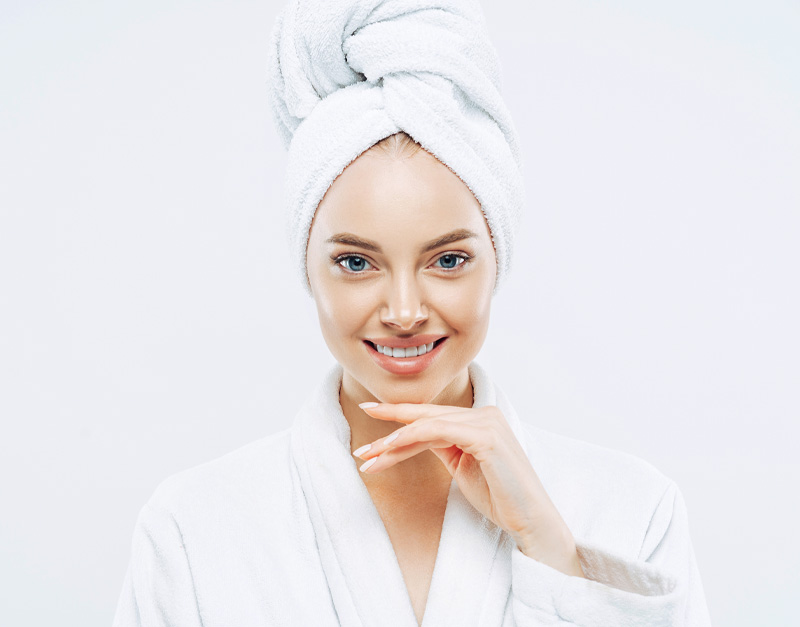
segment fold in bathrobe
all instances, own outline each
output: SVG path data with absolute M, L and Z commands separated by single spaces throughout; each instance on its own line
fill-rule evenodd
M 130 558 L 113 626 L 255 627 L 260 625 L 413 627 L 417 622 L 391 541 L 358 471 L 359 461 L 350 453 L 350 430 L 338 400 L 343 368 L 336 363 L 298 413 L 291 427 L 245 446 L 215 460 L 181 472 L 162 482 L 141 510 L 134 529 Z M 477 512 L 452 481 L 423 623 L 423 627 L 573 625 L 605 627 L 634 626 L 708 626 L 710 621 L 689 533 L 686 507 L 677 484 L 637 457 L 549 432 L 521 421 L 502 391 L 475 361 L 469 365 L 475 407 L 498 405 L 522 445 L 551 498 L 574 535 L 586 578 L 566 575 L 521 553 L 508 534 Z

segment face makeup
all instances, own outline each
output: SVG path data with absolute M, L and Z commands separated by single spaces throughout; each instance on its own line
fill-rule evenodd
M 356 159 L 335 179 L 319 206 L 310 229 L 307 259 L 309 276 L 323 336 L 333 356 L 344 367 L 341 398 L 379 399 L 383 402 L 446 402 L 468 397 L 467 366 L 478 353 L 486 336 L 497 266 L 490 232 L 475 196 L 454 173 L 422 149 L 411 157 L 397 158 L 370 150 Z

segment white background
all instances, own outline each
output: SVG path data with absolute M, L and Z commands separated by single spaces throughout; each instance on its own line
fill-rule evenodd
M 315 309 L 296 279 L 279 224 L 285 154 L 267 108 L 267 39 L 281 2 L 140 0 L 127 2 L 2 0 L 0 20 L 0 600 L 0 625 L 110 625 L 120 591 L 136 515 L 161 479 L 288 426 L 307 391 L 333 362 L 319 332 Z M 797 617 L 790 604 L 798 588 L 798 458 L 800 155 L 800 5 L 793 1 L 493 0 L 482 3 L 503 65 L 504 94 L 520 132 L 529 197 L 512 273 L 495 299 L 491 332 L 478 359 L 507 392 L 523 419 L 552 430 L 641 456 L 678 482 L 686 497 L 693 540 L 714 625 L 790 625 Z

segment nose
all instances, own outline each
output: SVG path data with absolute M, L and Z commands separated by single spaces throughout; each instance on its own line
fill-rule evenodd
M 428 320 L 428 310 L 423 302 L 422 291 L 414 278 L 403 274 L 388 282 L 387 289 L 386 305 L 382 307 L 380 318 L 383 323 L 401 330 L 411 330 Z

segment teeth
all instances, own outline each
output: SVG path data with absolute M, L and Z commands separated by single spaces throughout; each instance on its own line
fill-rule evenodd
M 434 342 L 421 345 L 417 347 L 401 348 L 394 348 L 380 345 L 376 345 L 377 350 L 385 355 L 397 358 L 403 358 L 419 356 L 423 355 L 433 349 Z

